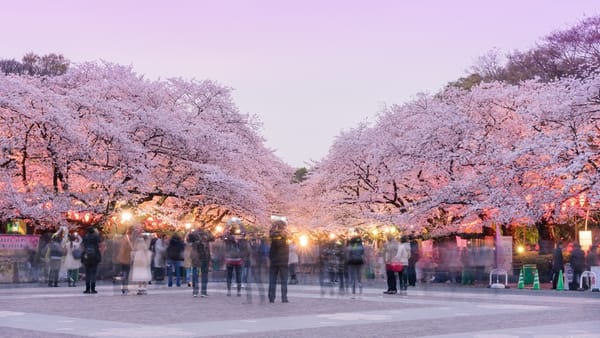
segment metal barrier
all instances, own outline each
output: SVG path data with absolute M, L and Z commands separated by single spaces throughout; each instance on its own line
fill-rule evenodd
M 584 291 L 583 284 L 583 278 L 587 278 L 588 285 L 590 290 L 598 292 L 599 290 L 596 288 L 594 288 L 596 281 L 597 276 L 594 272 L 588 271 L 583 271 L 580 277 L 579 284 L 579 291 Z
M 489 278 L 489 287 L 492 288 L 508 288 L 507 283 L 508 285 L 508 275 L 506 270 L 500 269 L 496 268 L 498 269 L 493 269 L 490 271 Z M 500 275 L 504 275 L 504 284 L 500 283 L 499 279 Z M 494 274 L 496 277 L 495 283 L 492 283 L 492 281 Z

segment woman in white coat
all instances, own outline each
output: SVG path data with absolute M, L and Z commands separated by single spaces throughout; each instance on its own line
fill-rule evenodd
M 67 271 L 68 283 L 68 287 L 75 287 L 79 276 L 79 270 L 81 266 L 81 250 L 80 245 L 82 240 L 80 235 L 76 232 L 68 235 L 66 240 L 63 244 L 63 248 L 65 249 L 65 255 L 63 263 L 63 268 Z
M 148 281 L 150 281 L 152 277 L 151 272 L 151 267 L 152 253 L 149 248 L 150 240 L 147 235 L 138 234 L 134 241 L 132 255 L 132 264 L 130 280 L 135 283 L 138 283 L 138 295 L 143 295 L 147 293 L 146 289 Z

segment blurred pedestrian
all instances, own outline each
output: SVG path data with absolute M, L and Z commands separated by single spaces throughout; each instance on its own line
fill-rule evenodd
M 165 276 L 166 260 L 166 236 L 164 233 L 160 233 L 155 240 L 151 250 L 153 253 L 152 260 L 153 258 L 153 267 L 154 271 L 153 275 L 155 281 L 164 281 Z
M 384 247 L 384 259 L 387 281 L 387 290 L 382 293 L 387 294 L 396 294 L 397 292 L 396 272 L 392 270 L 392 259 L 396 256 L 398 249 L 399 244 L 395 238 L 393 234 L 388 234 L 388 240 Z
M 561 272 L 564 273 L 564 265 L 562 249 L 561 242 L 557 243 L 552 256 L 552 271 L 553 275 L 552 282 L 552 289 L 557 289 L 558 282 Z
M 299 261 L 299 257 L 297 251 L 296 246 L 294 242 L 290 242 L 289 245 L 289 262 L 288 260 L 290 279 L 289 284 L 298 284 L 297 273 L 297 268 Z
M 143 295 L 147 294 L 147 284 L 151 279 L 151 265 L 152 253 L 149 248 L 150 242 L 150 237 L 146 234 L 142 233 L 141 229 L 135 234 L 135 238 L 133 246 L 132 257 L 131 281 L 138 284 L 137 295 Z
M 128 293 L 129 278 L 131 267 L 132 251 L 133 247 L 130 236 L 131 236 L 131 228 L 126 231 L 126 233 L 119 239 L 119 244 L 117 258 L 117 262 L 119 266 L 121 274 L 121 288 L 122 294 Z
M 227 296 L 231 296 L 233 273 L 235 272 L 237 291 L 237 297 L 241 296 L 241 270 L 243 262 L 242 253 L 239 243 L 241 232 L 239 225 L 234 222 L 230 224 L 228 229 L 222 238 L 225 245 L 225 256 L 226 274 Z
M 101 255 L 100 246 L 102 239 L 98 232 L 95 228 L 90 226 L 87 231 L 82 240 L 83 251 L 82 262 L 85 268 L 86 283 L 85 294 L 96 294 L 96 279 L 98 266 L 102 259 Z
M 409 236 L 409 242 L 411 251 L 407 269 L 406 274 L 407 272 L 408 284 L 410 286 L 415 286 L 417 278 L 416 271 L 416 265 L 420 257 L 419 254 L 419 245 L 416 239 L 413 236 Z
M 598 258 L 598 245 L 595 243 L 590 246 L 590 247 L 586 257 L 587 270 L 590 271 L 593 266 L 597 266 L 599 265 Z
M 347 250 L 347 263 L 349 274 L 350 285 L 352 289 L 352 294 L 355 295 L 356 293 L 357 286 L 359 290 L 359 294 L 362 294 L 362 281 L 361 283 L 362 268 L 365 262 L 365 251 L 362 240 L 360 236 L 356 235 L 351 238 L 348 243 Z
M 47 247 L 47 253 L 49 264 L 49 268 L 48 287 L 58 287 L 59 273 L 63 257 L 66 254 L 61 243 L 62 239 L 60 236 L 56 235 L 57 236 L 53 236 L 50 242 Z
M 170 239 L 166 249 L 166 258 L 168 283 L 168 287 L 173 287 L 173 275 L 175 272 L 175 278 L 176 286 L 179 287 L 181 286 L 181 268 L 184 258 L 183 254 L 184 254 L 185 245 L 181 237 L 178 233 L 173 233 Z
M 573 250 L 571 253 L 570 260 L 571 266 L 573 270 L 573 277 L 571 285 L 569 290 L 577 290 L 579 286 L 580 278 L 586 266 L 585 259 L 585 254 L 581 247 L 579 243 L 575 243 Z
M 208 296 L 207 289 L 209 266 L 211 261 L 210 246 L 210 242 L 213 242 L 215 239 L 214 235 L 204 225 L 195 230 L 188 238 L 188 240 L 191 244 L 192 248 L 191 253 L 191 259 L 192 273 L 191 278 L 193 291 L 192 296 L 197 297 L 200 290 L 201 296 L 202 298 Z M 201 284 L 199 288 L 198 282 L 199 272 L 201 275 Z
M 270 246 L 269 257 L 270 261 L 269 274 L 269 283 L 268 296 L 270 303 L 274 303 L 276 296 L 276 289 L 277 279 L 279 278 L 281 285 L 281 299 L 283 303 L 288 303 L 287 292 L 288 271 L 289 255 L 289 246 L 287 241 L 286 222 L 280 219 L 278 219 L 274 221 L 273 220 L 270 232 Z
M 63 267 L 67 271 L 68 287 L 75 287 L 79 277 L 79 270 L 81 267 L 81 258 L 82 252 L 80 247 L 82 240 L 81 236 L 76 232 L 75 232 L 68 235 L 68 239 L 63 246 L 65 253 L 65 257 L 63 263 Z
M 400 291 L 406 294 L 408 283 L 408 273 L 406 272 L 411 252 L 410 245 L 408 242 L 408 236 L 402 236 L 401 240 L 396 257 L 398 258 L 398 260 L 403 266 L 402 270 L 398 272 L 399 276 Z

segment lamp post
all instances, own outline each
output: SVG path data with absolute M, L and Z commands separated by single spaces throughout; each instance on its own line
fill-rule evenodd
M 587 206 L 585 218 L 584 223 L 584 231 L 578 231 L 579 237 L 579 243 L 584 251 L 588 251 L 592 241 L 591 231 L 588 231 L 587 227 L 588 223 L 590 209 L 592 204 L 587 200 Z M 579 203 L 582 208 L 586 205 L 586 200 L 585 196 L 582 192 L 579 197 Z

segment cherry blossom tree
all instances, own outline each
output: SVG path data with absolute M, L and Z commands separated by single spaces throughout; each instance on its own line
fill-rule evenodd
M 118 208 L 135 206 L 173 220 L 208 205 L 217 205 L 233 215 L 239 215 L 264 224 L 278 199 L 278 189 L 284 191 L 292 175 L 292 169 L 274 156 L 272 151 L 265 147 L 255 119 L 239 113 L 231 99 L 230 89 L 209 81 L 173 79 L 162 81 L 149 81 L 136 74 L 128 67 L 107 63 L 85 63 L 72 68 L 64 75 L 50 78 L 11 75 L 0 77 L 1 86 L 0 117 L 6 127 L 0 134 L 3 205 L 0 214 L 2 218 L 22 217 L 48 222 L 47 226 L 55 225 L 68 210 L 85 210 L 108 216 Z

